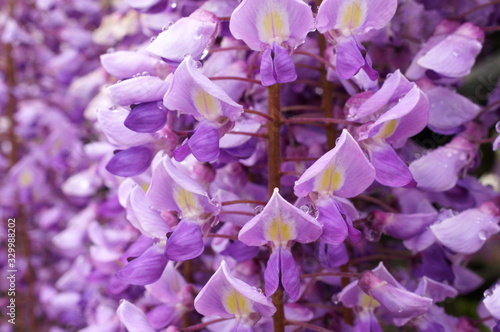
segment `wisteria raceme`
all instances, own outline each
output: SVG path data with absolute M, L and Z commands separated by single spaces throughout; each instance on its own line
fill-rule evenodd
M 7 0 L 1 11 L 0 136 L 0 204 L 2 249 L 0 311 L 7 318 L 0 323 L 0 331 L 168 332 L 189 331 L 243 332 L 286 331 L 500 331 L 500 168 L 498 153 L 500 126 L 500 96 L 498 45 L 500 10 L 499 1 L 395 0 L 206 0 L 43 1 Z

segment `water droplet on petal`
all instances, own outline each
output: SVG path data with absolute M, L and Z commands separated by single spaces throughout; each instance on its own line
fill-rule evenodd
M 363 231 L 364 233 L 364 235 L 367 241 L 372 242 L 376 242 L 380 240 L 382 233 L 373 229 L 369 228 L 370 227 L 365 227 Z
M 403 309 L 401 308 L 399 308 L 397 309 L 398 313 L 402 313 L 403 311 Z
M 115 51 L 115 49 L 113 48 L 108 48 L 106 52 L 109 53 L 114 53 Z
M 257 215 L 261 213 L 263 211 L 264 207 L 265 206 L 259 205 L 255 207 L 254 212 Z
M 155 41 L 157 37 L 155 36 L 154 36 L 150 38 L 150 41 L 151 43 Z
M 337 305 L 338 305 L 340 301 L 339 302 L 339 298 L 338 294 L 334 294 L 331 299 L 334 304 Z
M 312 203 L 307 203 L 303 205 L 300 208 L 302 211 L 310 215 L 315 218 L 318 218 L 318 210 L 316 206 Z
M 150 76 L 150 73 L 148 71 L 144 71 L 143 73 L 142 71 L 142 76 Z
M 167 31 L 169 28 L 169 26 L 163 26 L 161 30 L 163 31 Z
M 483 294 L 485 296 L 483 297 L 488 297 L 492 295 L 493 293 L 491 289 L 486 289 L 488 290 L 485 290 Z
M 486 241 L 488 238 L 488 233 L 485 231 L 483 230 L 479 232 L 478 235 L 479 239 L 482 241 Z

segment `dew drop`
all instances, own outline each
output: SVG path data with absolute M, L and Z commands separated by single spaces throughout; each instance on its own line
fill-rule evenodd
M 177 0 L 173 1 L 171 1 L 170 7 L 173 9 L 177 8 L 178 5 Z
M 373 229 L 366 227 L 364 229 L 364 235 L 367 241 L 372 242 L 376 242 L 380 240 L 382 233 Z
M 492 295 L 493 293 L 491 289 L 486 289 L 488 290 L 485 290 L 483 294 L 485 296 L 483 297 L 488 297 Z
M 453 56 L 458 57 L 459 56 L 458 52 L 454 51 L 452 53 Z
M 155 36 L 154 36 L 150 38 L 150 41 L 151 43 L 155 41 L 157 37 Z
M 209 47 L 208 47 L 204 49 L 201 55 L 200 60 L 202 60 L 206 58 L 209 53 Z
M 401 308 L 399 308 L 397 309 L 398 313 L 402 313 L 403 311 L 403 309 Z
M 213 221 L 211 223 L 211 227 L 214 227 L 218 225 L 220 221 L 221 220 L 217 217 L 215 217 Z
M 485 231 L 483 230 L 479 232 L 478 235 L 479 239 L 482 241 L 486 241 L 488 238 L 488 233 Z
M 318 217 L 318 210 L 316 206 L 312 203 L 307 203 L 303 205 L 300 208 L 302 211 L 317 219 Z
M 257 215 L 261 213 L 263 211 L 264 207 L 265 206 L 259 205 L 255 207 L 254 212 Z
M 142 71 L 142 76 L 150 76 L 150 73 L 148 71 L 144 71 L 143 73 Z
M 334 294 L 331 299 L 334 304 L 337 305 L 338 305 L 340 301 L 339 302 L 339 298 L 338 294 Z
M 167 31 L 169 28 L 169 26 L 163 26 L 161 30 L 163 31 Z
M 109 54 L 110 53 L 114 53 L 115 51 L 115 49 L 113 48 L 108 48 L 106 52 Z

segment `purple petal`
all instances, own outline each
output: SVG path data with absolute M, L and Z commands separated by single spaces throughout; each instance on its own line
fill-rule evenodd
M 447 298 L 454 298 L 458 293 L 456 289 L 446 284 L 435 281 L 426 277 L 422 277 L 424 278 L 420 279 L 416 290 L 415 289 L 415 294 L 431 298 L 435 302 L 439 302 L 443 301 Z
M 113 156 L 106 166 L 106 170 L 115 175 L 126 177 L 134 176 L 143 173 L 149 167 L 153 157 L 152 151 L 148 147 L 144 146 L 137 146 L 125 150 L 121 150 Z
M 201 73 L 196 66 L 196 61 L 188 55 L 175 71 L 172 82 L 169 89 L 163 98 L 163 102 L 166 107 L 171 110 L 176 110 L 193 116 L 199 121 L 206 119 L 215 123 L 221 117 L 226 117 L 233 121 L 239 118 L 243 110 L 242 106 L 232 100 L 225 91 Z
M 276 73 L 275 71 L 273 58 L 272 53 L 272 48 L 268 47 L 262 54 L 261 64 L 260 67 L 260 71 L 261 81 L 263 86 L 269 86 L 273 85 L 277 83 Z
M 163 219 L 158 211 L 151 209 L 150 205 L 143 190 L 140 186 L 138 186 L 131 190 L 127 207 L 127 219 L 143 234 L 149 237 L 164 239 L 166 238 L 166 234 L 171 230 L 169 226 L 164 219 Z
M 281 282 L 286 292 L 289 296 L 292 301 L 298 299 L 300 292 L 300 274 L 296 263 L 292 254 L 289 249 L 280 248 L 280 262 L 281 278 Z
M 131 261 L 126 266 L 116 273 L 116 277 L 120 280 L 129 284 L 138 285 L 145 285 L 150 284 L 159 279 L 167 263 L 167 260 L 161 251 L 159 245 L 153 245 L 140 256 Z
M 128 128 L 136 132 L 143 133 L 153 133 L 163 128 L 166 123 L 167 119 L 167 111 L 159 107 L 157 102 L 152 102 L 150 103 L 145 103 L 138 105 L 132 109 L 127 117 L 124 122 L 124 125 Z
M 117 310 L 117 314 L 120 320 L 125 326 L 129 332 L 155 332 L 155 330 L 150 324 L 145 314 L 137 307 L 133 304 L 123 299 Z
M 354 37 L 350 37 L 346 38 L 342 38 L 337 46 L 336 51 L 336 68 L 338 76 L 343 79 L 349 79 L 358 73 L 361 67 L 365 66 L 366 63 L 356 40 Z
M 494 286 L 493 290 L 489 289 L 490 290 L 485 291 L 485 298 L 483 302 L 486 308 L 490 313 L 495 318 L 500 320 L 500 288 L 498 284 Z
M 374 218 L 373 225 L 376 229 L 384 232 L 398 239 L 406 240 L 418 235 L 427 227 L 436 221 L 437 217 L 436 213 L 399 214 L 383 212 L 376 210 L 374 213 Z
M 373 29 L 380 29 L 387 25 L 396 12 L 397 4 L 397 0 L 369 1 L 361 2 L 357 2 L 350 0 L 325 0 L 318 9 L 318 13 L 316 17 L 316 27 L 320 33 L 325 33 L 331 30 L 340 30 L 353 33 L 354 34 L 361 35 L 366 33 Z
M 338 196 L 347 198 L 356 196 L 363 192 L 375 179 L 375 170 L 369 162 L 358 144 L 345 128 L 344 129 L 335 147 L 320 158 L 310 167 L 304 173 L 295 183 L 294 190 L 295 195 L 299 197 L 305 197 L 311 192 L 317 192 L 331 195 L 334 194 Z
M 170 304 L 162 304 L 155 307 L 148 312 L 147 315 L 148 320 L 153 328 L 159 330 L 164 328 L 174 323 L 175 320 L 180 318 L 177 314 L 177 308 Z
M 439 86 L 435 86 L 431 88 L 424 90 L 430 101 L 429 118 L 429 128 L 435 132 L 442 134 L 453 134 L 457 132 L 463 124 L 470 121 L 475 118 L 481 109 L 479 106 L 468 99 L 447 88 Z
M 201 255 L 204 250 L 204 241 L 200 225 L 185 218 L 181 220 L 177 227 L 167 241 L 165 248 L 165 256 L 169 259 L 175 261 L 183 261 L 195 258 Z
M 219 268 L 205 285 L 195 298 L 194 303 L 195 310 L 204 316 L 216 316 L 226 318 L 234 317 L 236 313 L 239 316 L 248 315 L 254 311 L 266 317 L 270 317 L 275 313 L 276 309 L 270 300 L 255 288 L 238 279 L 232 277 L 228 270 L 226 262 L 223 260 Z
M 457 135 L 451 142 L 444 146 L 440 147 L 424 156 L 414 161 L 408 166 L 416 182 L 418 188 L 429 191 L 445 191 L 454 187 L 458 180 L 459 173 L 470 163 L 470 159 L 475 150 L 474 146 L 469 141 Z
M 146 49 L 149 52 L 172 62 L 181 62 L 187 54 L 198 61 L 212 44 L 220 28 L 218 18 L 213 14 L 203 9 L 199 9 L 188 17 L 181 18 L 166 30 L 160 33 Z
M 320 242 L 318 258 L 322 266 L 328 268 L 340 267 L 341 266 L 348 262 L 349 258 L 346 248 L 346 246 L 342 243 L 338 245 L 334 245 L 328 244 L 322 241 Z
M 271 198 L 260 214 L 251 219 L 241 230 L 239 234 L 239 240 L 249 245 L 255 245 L 259 246 L 271 241 L 277 247 L 286 245 L 289 241 L 296 241 L 302 243 L 308 243 L 316 240 L 321 234 L 321 226 L 313 217 L 286 201 L 279 193 L 278 189 L 275 189 Z
M 121 147 L 126 147 L 148 143 L 154 138 L 149 134 L 139 133 L 135 132 L 125 127 L 124 122 L 129 113 L 126 109 L 120 107 L 115 110 L 99 110 L 97 114 L 97 118 L 100 126 L 105 135 L 107 140 L 111 143 Z
M 377 277 L 374 273 L 367 271 L 362 276 L 358 283 L 359 286 L 362 290 L 375 299 L 395 318 L 411 318 L 419 316 L 428 311 L 433 304 L 432 299 L 419 296 L 409 291 L 392 286 L 385 281 Z
M 166 82 L 155 76 L 141 76 L 122 81 L 113 85 L 108 88 L 112 98 L 115 103 L 121 106 L 128 106 L 133 104 L 137 104 L 162 100 L 169 86 Z
M 119 79 L 124 79 L 133 77 L 134 75 L 141 74 L 145 72 L 152 74 L 156 73 L 156 67 L 158 64 L 158 60 L 150 55 L 144 53 L 132 51 L 116 51 L 118 52 L 107 53 L 100 56 L 101 65 L 109 74 L 114 76 Z
M 370 156 L 370 160 L 376 171 L 376 180 L 381 184 L 392 187 L 403 187 L 410 183 L 414 179 L 408 167 L 400 158 L 392 147 L 388 144 L 374 142 L 373 144 L 366 144 L 365 146 Z
M 252 49 L 256 51 L 262 51 L 262 45 L 268 44 L 269 45 L 278 40 L 288 44 L 292 50 L 302 43 L 308 33 L 313 30 L 314 26 L 313 14 L 309 5 L 299 0 L 277 0 L 273 1 L 263 0 L 243 0 L 237 8 L 233 11 L 230 21 L 230 26 L 231 34 L 237 39 L 241 39 Z
M 419 58 L 417 62 L 419 66 L 432 70 L 446 77 L 462 77 L 468 75 L 475 62 L 475 58 L 480 52 L 482 48 L 482 41 L 484 34 L 480 28 L 471 23 L 467 22 L 462 25 L 452 34 L 447 37 L 428 51 L 423 56 Z
M 367 119 L 366 117 L 378 112 L 391 102 L 395 102 L 413 88 L 413 84 L 408 81 L 401 73 L 398 69 L 392 74 L 388 74 L 384 83 L 378 91 L 372 94 L 370 93 L 363 93 L 353 96 L 348 102 L 349 106 L 349 117 L 354 120 Z M 362 99 L 358 101 L 360 94 Z
M 295 81 L 297 79 L 297 75 L 295 70 L 295 66 L 292 58 L 288 51 L 277 43 L 273 43 L 271 47 L 273 54 L 273 66 L 276 79 L 278 83 L 287 83 Z
M 188 140 L 188 145 L 191 151 L 196 159 L 201 162 L 210 162 L 216 160 L 219 156 L 220 151 L 219 148 L 219 136 L 218 129 L 211 124 L 210 122 L 205 120 L 199 123 L 194 133 Z
M 487 239 L 500 231 L 498 224 L 500 217 L 483 212 L 478 209 L 469 209 L 453 217 L 444 220 L 429 227 L 441 244 L 457 253 L 470 254 L 477 252 L 484 244 Z
M 264 275 L 266 296 L 270 296 L 275 293 L 278 288 L 280 280 L 280 269 L 281 271 L 280 262 L 280 258 L 281 250 L 275 249 L 277 250 L 273 250 L 267 262 L 265 271 Z
M 315 202 L 319 211 L 318 220 L 323 226 L 323 232 L 321 236 L 321 240 L 329 244 L 338 245 L 342 243 L 347 238 L 349 234 L 349 230 L 346 222 L 344 218 L 340 212 L 338 206 L 332 197 Z

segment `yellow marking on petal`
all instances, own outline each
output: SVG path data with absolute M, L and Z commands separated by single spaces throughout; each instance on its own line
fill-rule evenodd
M 30 171 L 26 170 L 22 172 L 19 178 L 19 180 L 21 187 L 28 187 L 33 181 L 33 175 Z
M 380 304 L 380 303 L 372 297 L 366 294 L 362 294 L 362 296 L 359 302 L 360 302 L 359 305 L 363 308 L 375 308 L 381 305 Z
M 200 88 L 195 88 L 192 94 L 193 101 L 196 108 L 199 113 L 205 118 L 213 121 L 217 119 L 218 117 L 222 115 L 221 104 L 219 100 L 204 91 Z
M 394 133 L 396 129 L 398 124 L 398 120 L 396 119 L 392 119 L 394 120 L 390 120 L 383 124 L 378 133 L 376 136 L 376 137 L 381 138 L 385 138 L 389 137 Z
M 233 314 L 237 317 L 248 316 L 252 311 L 252 304 L 250 300 L 246 298 L 234 289 L 232 289 L 226 297 L 224 302 L 224 306 L 229 313 Z
M 198 200 L 196 196 L 190 192 L 186 190 L 181 187 L 177 187 L 174 193 L 174 199 L 178 206 L 181 211 L 183 217 L 186 217 L 198 215 L 199 212 L 197 208 L 198 206 Z
M 257 21 L 257 26 L 259 38 L 262 42 L 270 44 L 275 41 L 279 43 L 289 38 L 290 32 L 288 14 L 285 8 L 280 4 L 269 2 L 271 3 L 266 4 L 260 12 Z
M 353 30 L 360 27 L 364 23 L 366 16 L 367 6 L 365 1 L 357 2 L 359 1 L 353 1 L 343 6 L 345 8 L 341 8 L 339 12 L 339 17 L 337 25 L 339 29 L 344 30 Z
M 331 164 L 326 169 L 315 181 L 315 191 L 318 192 L 328 193 L 332 193 L 340 188 L 343 184 L 343 175 L 341 171 L 337 170 L 335 166 Z
M 292 224 L 284 222 L 281 216 L 277 216 L 268 223 L 265 232 L 265 236 L 268 241 L 274 242 L 277 246 L 281 244 L 286 245 L 287 242 L 296 238 L 296 233 L 295 229 Z

